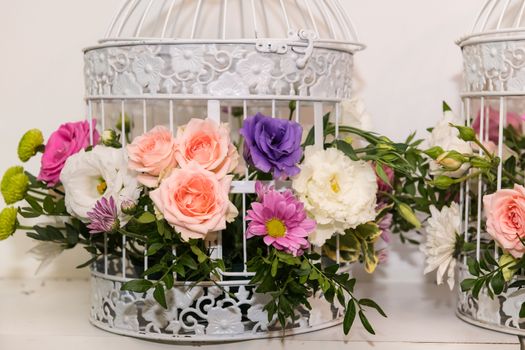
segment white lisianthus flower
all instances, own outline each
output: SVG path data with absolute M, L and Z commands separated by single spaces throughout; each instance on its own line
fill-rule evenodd
M 309 216 L 317 222 L 317 229 L 315 233 L 309 236 L 311 243 L 317 246 L 321 246 L 336 233 L 343 234 L 345 230 L 356 227 L 375 219 L 376 215 L 376 205 L 377 183 L 375 173 L 370 164 L 363 161 L 353 161 L 340 151 L 334 148 L 330 148 L 326 150 L 319 150 L 311 146 L 305 149 L 305 157 L 303 162 L 300 166 L 301 171 L 293 180 L 292 186 L 298 197 L 304 204 Z
M 452 111 L 445 111 L 443 117 L 433 129 L 423 146 L 429 149 L 433 147 L 439 146 L 445 151 L 456 151 L 465 155 L 469 155 L 473 153 L 471 145 L 467 142 L 459 138 L 459 131 L 450 125 L 450 123 L 457 125 L 463 125 L 463 120 L 455 115 Z M 468 163 L 464 163 L 458 170 L 445 172 L 435 160 L 430 161 L 430 172 L 434 175 L 444 175 L 455 178 L 462 177 L 471 165 Z
M 97 201 L 104 197 L 108 199 L 112 196 L 118 209 L 120 224 L 125 225 L 130 218 L 121 212 L 121 202 L 128 201 L 137 202 L 140 194 L 139 184 L 136 177 L 136 173 L 128 169 L 128 164 L 124 150 L 101 146 L 96 146 L 91 152 L 82 151 L 68 158 L 60 178 L 65 190 L 65 202 L 68 213 L 85 222 L 89 221 L 87 213 L 93 210 Z
M 460 218 L 459 205 L 455 202 L 449 207 L 443 207 L 440 212 L 435 206 L 430 206 L 431 215 L 425 228 L 427 235 L 427 239 L 425 243 L 421 248 L 426 256 L 426 262 L 427 266 L 424 271 L 425 275 L 437 269 L 437 284 L 441 286 L 446 273 L 448 286 L 453 289 L 455 281 L 454 277 L 456 262 L 455 252 L 460 230 Z

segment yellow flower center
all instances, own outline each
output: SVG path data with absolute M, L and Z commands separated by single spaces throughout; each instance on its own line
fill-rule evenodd
M 272 237 L 277 238 L 284 237 L 286 233 L 286 227 L 282 221 L 278 219 L 273 218 L 266 223 L 266 227 L 268 234 Z
M 107 189 L 107 185 L 106 181 L 102 178 L 99 178 L 99 184 L 97 186 L 97 190 L 100 195 L 103 195 Z
M 330 184 L 331 188 L 334 193 L 339 193 L 341 190 L 340 186 L 338 182 L 337 176 L 335 175 L 333 175 L 330 179 Z

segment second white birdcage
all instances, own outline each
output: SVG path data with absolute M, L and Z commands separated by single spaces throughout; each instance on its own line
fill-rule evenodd
M 120 123 L 123 129 L 130 125 L 133 138 L 158 125 L 167 126 L 172 132 L 192 118 L 207 118 L 232 124 L 234 140 L 238 138 L 238 130 L 245 118 L 258 112 L 277 118 L 288 118 L 291 103 L 296 107 L 295 120 L 303 125 L 314 125 L 316 146 L 323 147 L 323 115 L 330 111 L 338 126 L 341 111 L 340 101 L 351 97 L 353 54 L 364 47 L 358 41 L 352 24 L 338 0 L 249 0 L 127 0 L 118 11 L 100 45 L 85 49 L 85 72 L 88 118 L 97 120 L 101 131 Z M 115 333 L 144 338 L 172 341 L 227 341 L 282 335 L 284 330 L 275 322 L 269 322 L 263 309 L 267 296 L 257 294 L 249 283 L 250 275 L 245 264 L 249 258 L 245 233 L 240 231 L 237 246 L 220 235 L 208 243 L 216 259 L 236 254 L 237 259 L 231 271 L 222 273 L 222 281 L 204 282 L 192 288 L 181 280 L 167 295 L 167 311 L 156 303 L 151 293 L 144 294 L 119 291 L 122 283 L 140 275 L 148 266 L 148 258 L 137 259 L 126 255 L 126 248 L 120 256 L 105 256 L 93 265 L 91 321 L 96 326 Z M 312 297 L 312 310 L 297 310 L 298 319 L 286 329 L 286 334 L 300 333 L 328 327 L 341 322 L 339 307 Z M 254 184 L 246 175 L 232 184 L 232 192 L 242 195 L 241 217 L 246 231 L 246 195 L 254 192 Z M 234 295 L 235 300 L 214 284 L 215 282 Z M 128 244 L 123 236 L 122 247 Z M 290 186 L 287 182 L 275 186 Z M 128 142 L 123 135 L 122 144 Z
M 476 243 L 475 257 L 478 261 L 483 258 L 483 254 L 490 254 L 493 258 L 498 259 L 498 250 L 484 253 L 483 244 L 491 240 L 484 229 L 483 195 L 494 190 L 499 190 L 508 186 L 502 179 L 505 163 L 509 156 L 504 141 L 506 136 L 503 129 L 510 124 L 519 132 L 523 132 L 523 118 L 525 111 L 525 0 L 488 0 L 484 4 L 476 20 L 472 33 L 464 37 L 458 43 L 463 51 L 465 81 L 462 95 L 463 111 L 467 124 L 473 126 L 478 133 L 481 142 L 494 151 L 501 160 L 497 173 L 497 187 L 490 191 L 481 179 L 468 183 L 463 187 L 461 196 L 462 228 L 465 239 Z M 483 288 L 478 299 L 467 293 L 460 292 L 457 314 L 461 318 L 470 323 L 487 328 L 521 336 L 525 336 L 525 321 L 519 317 L 520 308 L 525 299 L 525 289 L 511 288 L 500 296 L 493 297 Z M 470 277 L 465 258 L 459 272 L 460 280 Z M 524 279 L 519 273 L 516 279 Z

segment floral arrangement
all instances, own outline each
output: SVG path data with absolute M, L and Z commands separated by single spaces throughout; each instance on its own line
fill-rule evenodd
M 362 105 L 346 100 L 341 125 L 336 125 L 328 113 L 324 118 L 324 147 L 314 146 L 314 128 L 305 134 L 301 125 L 292 121 L 295 110 L 294 103 L 290 104 L 290 119 L 272 118 L 259 113 L 244 120 L 239 119 L 241 140 L 234 144 L 229 126 L 206 119 L 192 119 L 173 133 L 164 126 L 158 126 L 131 140 L 131 127 L 96 132 L 96 122 L 77 122 L 64 124 L 45 141 L 40 130 L 31 130 L 22 137 L 18 149 L 19 158 L 24 163 L 42 152 L 40 173 L 35 177 L 19 166 L 8 169 L 2 178 L 1 191 L 7 206 L 0 214 L 0 239 L 6 239 L 20 229 L 40 243 L 34 250 L 48 252 L 42 256 L 45 265 L 63 250 L 82 245 L 93 257 L 80 266 L 96 265 L 104 256 L 111 260 L 125 256 L 127 265 L 133 267 L 135 278 L 124 284 L 122 289 L 142 293 L 152 289 L 159 304 L 167 308 L 165 290 L 173 288 L 175 280 L 196 283 L 207 281 L 218 282 L 223 271 L 239 271 L 242 260 L 238 253 L 243 241 L 243 196 L 231 192 L 232 181 L 245 180 L 255 181 L 255 193 L 246 195 L 246 234 L 249 271 L 255 273 L 250 283 L 257 286 L 256 291 L 272 297 L 265 307 L 269 320 L 277 320 L 283 327 L 295 317 L 295 309 L 300 306 L 310 308 L 308 297 L 321 294 L 328 302 L 339 302 L 344 309 L 344 332 L 348 333 L 357 315 L 368 332 L 375 333 L 366 316 L 366 309 L 374 309 L 384 316 L 383 310 L 372 300 L 354 296 L 356 280 L 347 272 L 346 263 L 362 263 L 371 274 L 386 257 L 386 248 L 393 232 L 397 232 L 403 241 L 412 241 L 402 233 L 422 226 L 414 212 L 427 206 L 416 195 L 416 187 L 430 196 L 434 190 L 423 188 L 426 182 L 421 173 L 445 165 L 448 169 L 464 155 L 458 152 L 446 156 L 429 151 L 438 161 L 429 163 L 412 134 L 404 143 L 396 143 L 385 137 L 361 129 L 364 123 Z M 223 251 L 222 259 L 213 258 L 213 239 L 222 231 Z M 428 221 L 433 228 L 441 224 L 448 228 L 456 222 L 445 218 Z M 49 223 L 30 226 L 25 221 L 44 216 Z M 452 207 L 440 212 L 432 208 L 431 213 L 443 216 L 455 214 Z M 439 205 L 452 198 L 437 190 Z M 488 166 L 495 161 L 480 158 L 479 163 Z M 494 206 L 502 200 L 500 195 L 492 200 Z M 276 181 L 286 183 L 285 188 L 275 186 Z M 141 270 L 146 257 L 149 268 Z M 434 182 L 440 184 L 445 181 L 439 176 Z M 454 235 L 448 243 L 456 245 Z M 441 137 L 435 128 L 435 139 Z M 429 241 L 428 252 L 434 249 Z M 441 230 L 436 235 L 448 234 Z
M 523 288 L 525 284 L 522 279 L 515 278 L 525 266 L 525 189 L 523 185 L 525 136 L 522 131 L 522 118 L 512 112 L 506 115 L 506 125 L 500 125 L 500 112 L 492 108 L 485 110 L 487 121 L 482 137 L 481 113 L 474 119 L 471 127 L 464 126 L 464 121 L 455 115 L 448 105 L 444 103 L 444 116 L 434 128 L 430 129 L 430 135 L 421 146 L 428 158 L 428 170 L 420 169 L 418 191 L 413 197 L 414 209 L 425 215 L 426 242 L 421 246 L 426 258 L 425 274 L 436 270 L 438 285 L 445 280 L 452 290 L 456 280 L 455 270 L 461 260 L 466 261 L 470 276 L 460 281 L 460 289 L 478 300 L 481 290 L 485 290 L 489 297 L 494 298 L 512 288 Z M 522 304 L 519 318 L 525 317 L 525 304 Z M 481 232 L 478 237 L 478 225 Z

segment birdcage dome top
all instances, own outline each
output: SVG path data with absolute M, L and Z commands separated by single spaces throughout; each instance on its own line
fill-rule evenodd
M 104 45 L 113 45 L 119 42 L 222 42 L 255 42 L 261 39 L 273 39 L 292 40 L 303 35 L 313 36 L 317 44 L 349 51 L 356 51 L 365 47 L 359 41 L 354 25 L 338 0 L 133 0 L 125 0 L 115 15 L 106 33 L 105 38 L 99 42 Z
M 525 0 L 486 0 L 480 10 L 470 33 L 459 40 L 458 44 L 462 47 L 466 45 L 478 43 L 514 40 L 525 40 Z

